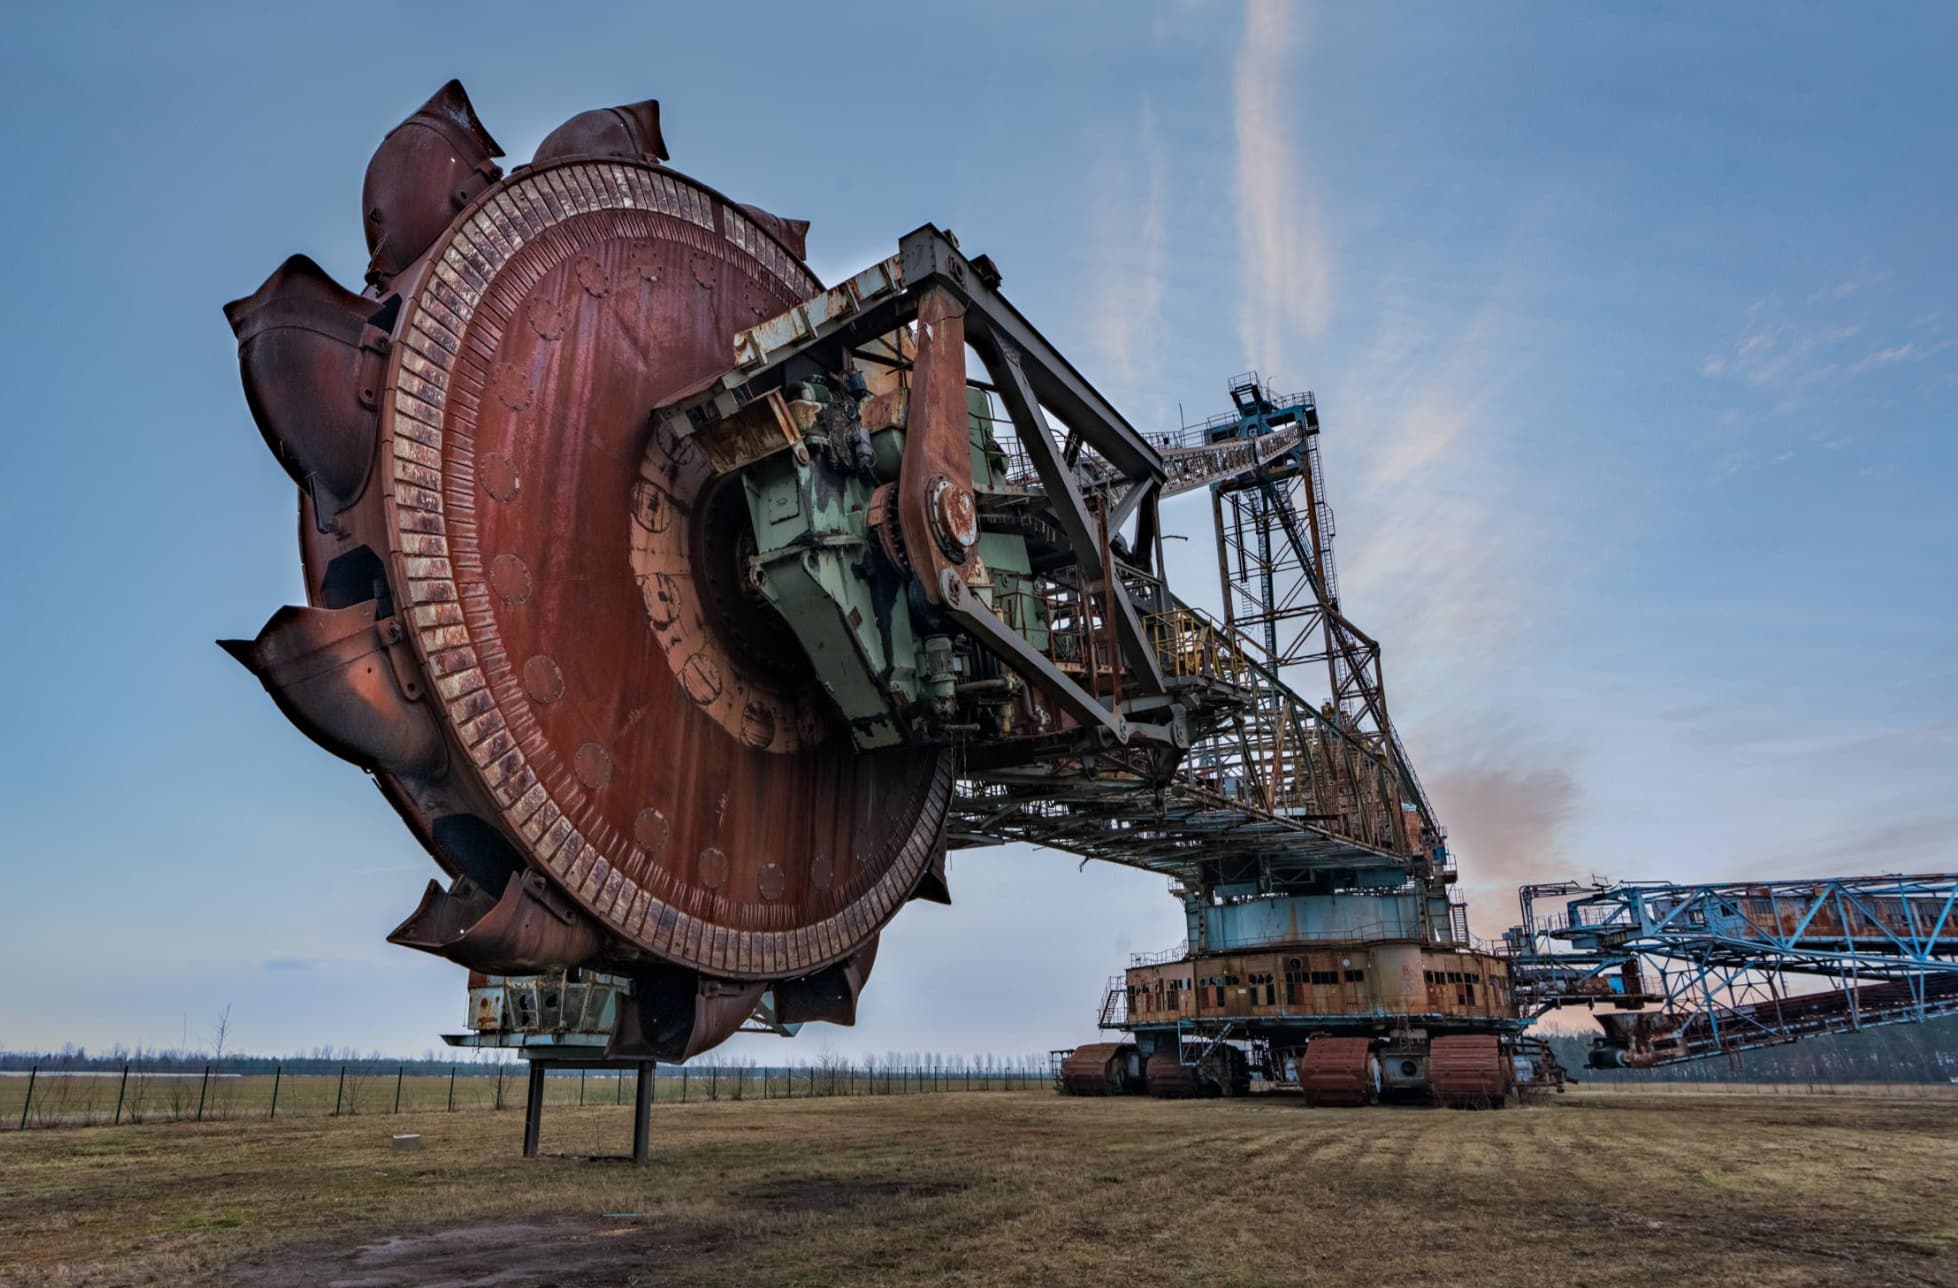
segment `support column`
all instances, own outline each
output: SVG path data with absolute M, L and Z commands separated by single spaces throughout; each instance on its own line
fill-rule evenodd
M 544 1096 L 545 1065 L 533 1059 L 529 1064 L 529 1076 L 526 1101 L 523 1146 L 523 1158 L 533 1158 L 538 1157 L 541 1119 Z
M 649 1142 L 650 1110 L 655 1072 L 655 1063 L 651 1061 L 639 1061 L 637 1067 L 634 1113 L 633 1146 L 633 1160 L 635 1164 L 643 1165 L 649 1162 L 650 1151 Z

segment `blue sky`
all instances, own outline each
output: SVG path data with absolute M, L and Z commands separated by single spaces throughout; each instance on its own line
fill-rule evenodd
M 998 261 L 1013 300 L 1141 425 L 1217 411 L 1228 376 L 1247 367 L 1319 395 L 1346 608 L 1385 644 L 1390 702 L 1450 829 L 1485 934 L 1506 925 L 1517 880 L 1570 874 L 1699 878 L 1950 868 L 1958 755 L 1958 424 L 1956 11 L 1944 6 L 1088 5 L 977 8 L 768 6 L 609 6 L 548 17 L 537 6 L 67 6 L 9 13 L 0 45 L 0 117 L 10 172 L 0 231 L 12 306 L 0 319 L 8 461 L 0 476 L 0 876 L 0 1045 L 175 1043 L 233 1004 L 233 1041 L 264 1051 L 319 1043 L 418 1052 L 462 1019 L 459 972 L 381 941 L 433 870 L 365 779 L 297 736 L 213 638 L 248 634 L 298 591 L 293 491 L 250 425 L 220 309 L 298 249 L 357 284 L 361 170 L 383 133 L 453 74 L 515 161 L 575 110 L 658 96 L 676 169 L 812 225 L 811 263 L 827 281 L 867 264 L 927 219 Z M 913 905 L 890 930 L 861 1024 L 750 1052 L 1039 1050 L 1085 1038 L 1099 988 L 1130 951 L 1176 943 L 1181 920 L 1156 879 L 1052 854 L 1000 849 L 953 857 L 954 908 Z M 1207 503 L 1192 497 L 1169 511 L 1183 593 L 1215 601 Z

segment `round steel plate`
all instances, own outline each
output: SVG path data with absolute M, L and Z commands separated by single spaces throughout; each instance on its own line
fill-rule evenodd
M 487 191 L 432 249 L 393 346 L 380 450 L 393 475 L 384 506 L 397 595 L 439 711 L 500 813 L 528 856 L 610 928 L 647 951 L 718 976 L 794 976 L 843 959 L 873 935 L 914 889 L 941 829 L 953 779 L 951 754 L 907 749 L 859 755 L 825 706 L 797 650 L 742 584 L 740 485 L 719 480 L 690 442 L 651 438 L 648 412 L 729 365 L 732 335 L 820 288 L 804 268 L 728 203 L 666 170 L 611 160 L 572 160 L 521 170 Z

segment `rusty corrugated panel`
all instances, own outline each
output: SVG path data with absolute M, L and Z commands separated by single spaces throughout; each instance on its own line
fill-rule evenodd
M 1151 1055 L 1145 1065 L 1144 1075 L 1147 1092 L 1151 1097 L 1178 1099 L 1195 1097 L 1200 1090 L 1194 1068 L 1183 1064 L 1176 1049 L 1159 1047 Z
M 1438 1037 L 1431 1042 L 1428 1069 L 1429 1085 L 1437 1104 L 1461 1108 L 1496 1107 L 1504 1103 L 1515 1081 L 1509 1054 L 1503 1048 L 1500 1038 L 1494 1034 L 1467 1034 Z
M 1077 1047 L 1061 1062 L 1060 1079 L 1064 1091 L 1069 1095 L 1096 1096 L 1121 1094 L 1125 1089 L 1126 1080 L 1123 1066 L 1127 1056 L 1136 1050 L 1131 1043 L 1097 1043 Z
M 1315 1106 L 1361 1106 L 1374 1103 L 1378 1099 L 1380 1079 L 1371 1039 L 1364 1037 L 1322 1037 L 1311 1039 L 1299 1064 L 1299 1080 L 1308 1102 Z

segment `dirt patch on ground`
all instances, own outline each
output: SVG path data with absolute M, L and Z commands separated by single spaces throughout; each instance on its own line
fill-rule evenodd
M 652 1224 L 630 1219 L 589 1218 L 541 1222 L 509 1221 L 395 1234 L 351 1247 L 318 1245 L 288 1249 L 238 1265 L 223 1282 L 235 1288 L 563 1288 L 669 1282 L 674 1269 L 732 1246 L 734 1234 L 723 1227 L 666 1223 Z
M 846 1180 L 815 1178 L 767 1182 L 750 1186 L 739 1192 L 740 1201 L 751 1208 L 773 1213 L 806 1213 L 835 1211 L 906 1198 L 931 1198 L 962 1191 L 970 1187 L 970 1182 L 939 1179 Z

